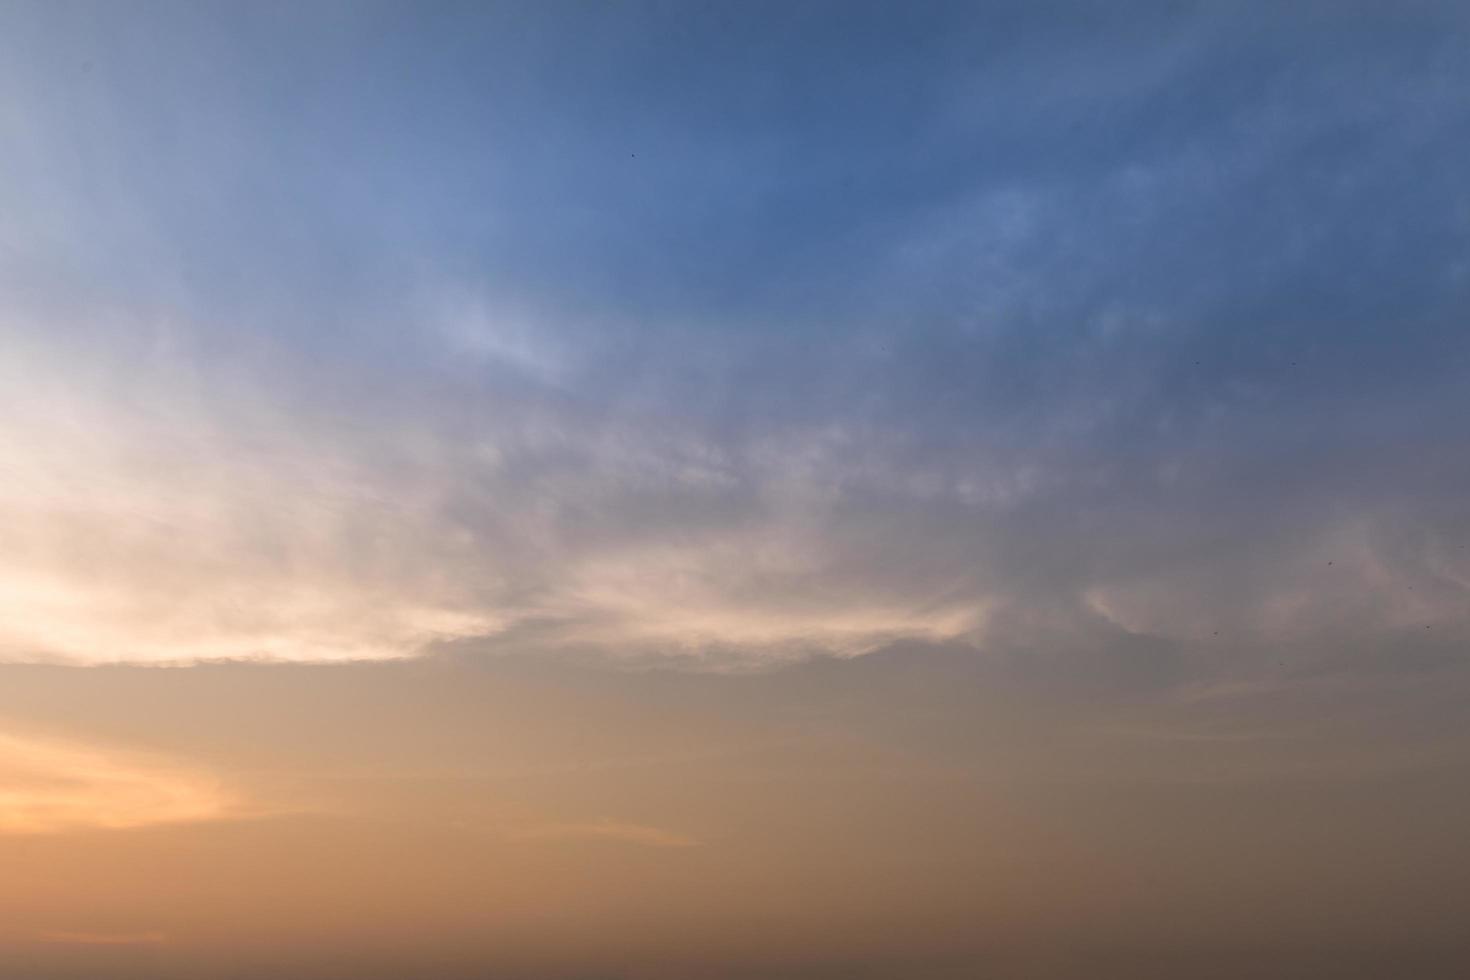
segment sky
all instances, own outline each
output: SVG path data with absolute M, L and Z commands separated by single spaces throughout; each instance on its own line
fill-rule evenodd
M 1456 2 L 841 2 L 0 2 L 0 974 L 52 980 L 812 978 L 1462 977 L 1470 973 L 1470 440 L 1470 9 Z

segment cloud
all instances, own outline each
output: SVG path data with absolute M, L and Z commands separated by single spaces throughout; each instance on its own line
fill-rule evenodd
M 124 829 L 226 818 L 230 814 L 233 801 L 212 778 L 179 767 L 135 759 L 100 749 L 14 735 L 0 735 L 0 833 L 16 834 L 47 833 L 94 829 Z
M 165 359 L 149 363 L 141 377 L 121 379 L 117 362 L 83 357 L 66 363 L 33 343 L 13 343 L 7 348 L 4 434 L 14 448 L 0 502 L 9 558 L 0 576 L 0 660 L 184 662 L 223 658 L 330 660 L 403 656 L 436 639 L 494 633 L 501 615 L 469 605 L 447 569 L 427 567 L 456 547 L 444 528 L 430 526 L 413 489 L 366 473 L 383 460 L 362 458 L 363 447 L 303 429 L 257 391 L 201 400 L 192 366 Z M 397 449 L 414 452 L 412 439 Z
M 598 821 L 590 823 L 553 823 L 511 831 L 508 836 L 513 840 L 558 842 L 563 841 L 605 841 L 659 848 L 686 848 L 700 846 L 701 842 L 694 838 L 655 827 L 612 821 Z
M 168 940 L 166 933 L 153 931 L 143 932 L 112 933 L 57 930 L 47 930 L 38 934 L 37 938 L 40 942 L 50 944 L 90 946 L 155 946 L 167 944 Z
M 798 19 L 778 40 L 756 19 L 719 26 L 693 14 L 603 25 L 625 43 L 583 51 L 571 75 L 524 56 L 494 11 L 449 38 L 415 23 L 396 99 L 374 99 L 385 63 L 331 43 L 307 14 L 267 66 L 233 48 L 232 13 L 178 22 L 172 34 L 111 22 L 107 85 L 72 79 L 39 20 L 1 123 L 25 149 L 0 201 L 18 216 L 5 241 L 0 337 L 1 532 L 0 659 L 180 663 L 225 657 L 315 661 L 414 657 L 448 643 L 494 638 L 628 656 L 710 654 L 753 662 L 870 651 L 906 639 L 1033 647 L 1097 627 L 1096 657 L 1118 631 L 1165 648 L 1229 635 L 1263 645 L 1336 630 L 1455 629 L 1466 592 L 1467 471 L 1454 421 L 1465 414 L 1466 197 L 1463 14 L 1429 4 L 1386 29 L 1310 9 L 1257 15 L 1125 5 L 1079 19 L 936 12 L 925 18 Z M 137 106 L 155 106 L 194 138 L 164 152 Z M 284 120 L 267 93 L 283 82 L 308 96 Z M 215 57 L 140 57 L 158 45 Z M 697 43 L 719 57 L 677 58 Z

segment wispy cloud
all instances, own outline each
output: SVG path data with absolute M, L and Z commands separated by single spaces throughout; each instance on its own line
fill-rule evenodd
M 575 841 L 602 841 L 660 848 L 686 848 L 700 846 L 701 842 L 696 838 L 652 826 L 612 821 L 597 821 L 588 823 L 549 823 L 507 831 L 507 837 L 512 840 L 546 842 Z
M 97 748 L 15 735 L 0 735 L 0 833 L 45 833 L 93 829 L 127 829 L 154 825 L 220 819 L 231 816 L 234 801 L 214 778 L 175 765 L 146 760 Z
M 40 46 L 17 53 L 2 132 L 21 148 L 0 203 L 15 219 L 0 236 L 0 440 L 7 446 L 0 483 L 0 659 L 185 663 L 208 659 L 353 660 L 415 656 L 451 640 L 527 637 L 618 657 L 716 652 L 752 662 L 871 651 L 901 639 L 982 641 L 997 625 L 1085 623 L 1182 644 L 1246 634 L 1267 641 L 1353 629 L 1453 628 L 1470 579 L 1463 453 L 1465 249 L 1463 18 L 1429 5 L 1388 33 L 1310 9 L 1251 16 L 1195 9 L 1156 19 L 1124 4 L 1084 38 L 1027 15 L 1002 28 L 956 10 L 918 22 L 915 52 L 872 51 L 870 36 L 804 38 L 824 60 L 765 91 L 717 57 L 695 83 L 661 61 L 626 72 L 649 33 L 682 50 L 685 24 L 603 25 L 640 42 L 596 54 L 613 86 L 581 85 L 499 53 L 503 30 L 477 32 L 475 66 L 520 64 L 522 84 L 496 84 L 493 113 L 432 58 L 396 100 L 356 102 L 376 71 L 333 48 L 335 87 L 302 105 L 294 143 L 255 94 L 292 77 L 308 92 L 322 68 L 309 15 L 269 69 L 234 50 L 228 16 L 205 16 L 147 43 L 216 52 L 227 69 L 109 49 L 113 87 L 82 79 L 46 53 L 44 19 L 21 25 Z M 159 104 L 199 139 L 163 153 L 133 116 Z M 739 126 L 710 128 L 710 103 L 745 106 Z M 804 92 L 823 129 L 774 92 Z M 403 154 L 378 153 L 381 133 L 397 133 Z
M 113 947 L 146 946 L 157 946 L 166 944 L 169 940 L 165 933 L 157 931 L 131 932 L 101 932 L 58 930 L 48 930 L 38 933 L 37 938 L 40 942 L 50 944 Z

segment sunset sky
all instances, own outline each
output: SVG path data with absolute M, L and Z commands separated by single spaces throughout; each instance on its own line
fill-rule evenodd
M 1465 978 L 1470 969 L 1470 8 L 1457 2 L 631 2 L 331 3 L 0 0 L 0 980 L 1080 980 Z

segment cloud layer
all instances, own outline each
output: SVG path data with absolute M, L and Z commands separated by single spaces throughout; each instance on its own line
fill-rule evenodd
M 1347 18 L 1315 5 L 1268 12 L 1126 4 L 1101 12 L 935 7 L 914 18 L 805 5 L 792 14 L 646 12 L 573 29 L 557 13 L 503 6 L 450 27 L 385 10 L 289 12 L 287 27 L 254 12 L 203 6 L 156 29 L 98 6 L 74 15 L 17 7 L 0 131 L 16 150 L 5 185 L 0 336 L 5 481 L 0 486 L 0 657 L 14 661 L 346 660 L 409 656 L 472 638 L 630 658 L 678 653 L 725 665 L 869 651 L 904 638 L 1032 647 L 1116 631 L 1165 644 L 1205 644 L 1207 670 L 1341 635 L 1463 634 L 1470 566 L 1470 461 L 1458 449 L 1470 355 L 1462 320 L 1470 282 L 1463 12 L 1449 3 Z

